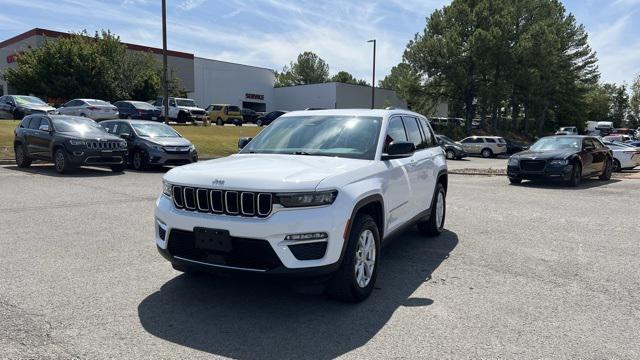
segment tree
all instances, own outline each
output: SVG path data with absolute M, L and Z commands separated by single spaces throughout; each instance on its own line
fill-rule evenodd
M 423 81 L 419 73 L 406 63 L 400 63 L 392 68 L 389 75 L 379 82 L 379 87 L 387 89 L 394 90 L 398 96 L 406 101 L 409 108 L 414 111 L 430 117 L 432 115 L 437 102 L 432 100 L 438 95 L 429 95 L 430 89 Z
M 433 12 L 428 18 L 425 30 L 408 43 L 403 59 L 422 76 L 428 78 L 427 83 L 435 96 L 441 96 L 449 102 L 451 115 L 466 117 L 467 131 L 470 131 L 471 121 L 479 112 L 482 122 L 489 115 L 492 129 L 499 130 L 508 126 L 539 135 L 556 125 L 580 122 L 584 98 L 590 86 L 598 81 L 597 58 L 587 42 L 587 33 L 565 9 L 558 0 L 453 0 L 451 4 Z
M 41 47 L 30 49 L 20 54 L 17 60 L 18 67 L 7 69 L 3 76 L 19 92 L 33 94 L 42 97 L 52 97 L 62 99 L 69 99 L 81 97 L 88 97 L 114 101 L 124 99 L 132 99 L 147 100 L 154 97 L 158 94 L 161 82 L 159 66 L 150 53 L 129 52 L 116 36 L 105 30 L 91 37 L 85 32 L 72 34 L 53 41 L 45 41 Z
M 361 79 L 357 79 L 352 75 L 349 73 L 345 71 L 341 71 L 339 72 L 329 79 L 329 81 L 350 84 L 354 84 L 366 86 L 370 86 L 366 81 L 366 80 Z
M 640 75 L 637 75 L 631 85 L 631 96 L 629 102 L 629 121 L 630 119 L 629 127 L 634 128 L 640 127 Z
M 626 119 L 626 115 L 629 108 L 629 99 L 625 85 L 617 86 L 614 85 L 612 93 L 611 102 L 611 121 L 613 121 L 615 127 L 622 127 Z
M 296 62 L 291 62 L 289 66 L 285 66 L 281 72 L 275 72 L 276 78 L 275 86 L 279 87 L 297 85 L 321 83 L 327 82 L 329 78 L 329 67 L 326 62 L 313 52 L 305 52 L 298 55 Z

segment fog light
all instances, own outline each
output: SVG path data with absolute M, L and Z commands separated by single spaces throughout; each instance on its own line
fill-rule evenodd
M 299 241 L 300 240 L 315 240 L 326 239 L 328 238 L 328 234 L 323 232 L 314 232 L 314 233 L 292 234 L 285 236 L 285 240 Z

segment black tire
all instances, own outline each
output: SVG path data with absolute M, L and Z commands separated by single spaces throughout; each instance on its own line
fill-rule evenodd
M 619 161 L 620 160 L 614 159 L 613 163 L 612 172 L 619 172 L 623 169 L 621 169 L 621 165 Z
M 216 123 L 217 126 L 224 126 L 224 122 L 221 118 L 217 118 Z
M 120 164 L 118 165 L 111 165 L 110 167 L 113 172 L 118 173 L 122 173 L 125 169 L 126 166 L 124 164 Z
M 26 168 L 30 166 L 32 162 L 32 160 L 27 154 L 27 152 L 25 148 L 22 144 L 16 144 L 14 147 L 14 151 L 15 155 L 16 165 L 21 168 Z
M 146 158 L 144 152 L 140 150 L 138 150 L 133 153 L 132 160 L 132 165 L 133 169 L 137 171 L 141 171 L 145 170 L 147 166 L 146 162 Z
M 377 226 L 372 217 L 366 214 L 358 214 L 353 221 L 344 257 L 339 269 L 332 277 L 329 282 L 327 290 L 328 295 L 334 299 L 349 302 L 359 302 L 367 298 L 371 293 L 375 285 L 379 266 L 380 242 L 380 237 Z M 365 238 L 373 237 L 374 253 L 369 255 L 373 257 L 373 268 L 370 274 L 368 282 L 359 285 L 356 266 L 359 257 L 363 255 L 361 251 L 362 242 L 360 240 L 361 234 Z M 363 265 L 361 270 L 366 278 L 366 265 Z
M 14 120 L 21 120 L 24 116 L 24 114 L 19 110 L 14 108 L 13 115 Z
M 83 113 L 81 113 L 80 116 L 83 117 L 87 117 L 87 115 Z
M 510 184 L 515 184 L 513 185 L 520 184 L 522 181 L 522 179 L 515 178 L 509 177 L 509 180 Z
M 601 180 L 607 181 L 611 179 L 612 174 L 613 170 L 613 164 L 611 160 L 612 159 L 607 159 L 605 163 L 603 171 L 599 178 Z
M 260 119 L 256 121 L 256 125 L 259 127 L 262 127 L 263 125 L 263 121 Z
M 177 123 L 183 124 L 186 123 L 186 114 L 184 112 L 180 112 L 178 115 L 177 119 Z
M 481 156 L 484 158 L 488 158 L 493 157 L 493 153 L 491 149 L 487 148 L 486 148 L 481 151 Z
M 57 148 L 54 152 L 53 157 L 55 170 L 61 174 L 70 173 L 73 168 L 72 164 L 71 164 L 67 155 L 63 148 Z
M 446 192 L 442 184 L 438 183 L 435 189 L 430 207 L 431 213 L 427 221 L 422 221 L 417 224 L 418 231 L 423 235 L 431 237 L 439 236 L 443 231 L 446 218 Z M 439 211 L 441 211 L 442 215 L 438 215 Z M 439 209 L 440 204 L 443 208 Z
M 455 153 L 453 150 L 446 150 L 445 155 L 446 153 L 446 157 L 448 160 L 452 160 L 456 158 Z
M 568 182 L 567 185 L 571 187 L 578 187 L 582 179 L 582 167 L 580 163 L 576 162 L 573 167 L 571 175 L 571 177 Z

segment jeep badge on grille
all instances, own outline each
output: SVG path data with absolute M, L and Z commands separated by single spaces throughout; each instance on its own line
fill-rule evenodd
M 212 186 L 223 186 L 225 182 L 225 180 L 221 179 L 214 179 L 212 182 Z

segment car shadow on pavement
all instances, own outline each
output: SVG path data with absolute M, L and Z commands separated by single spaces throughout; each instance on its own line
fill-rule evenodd
M 73 178 L 92 177 L 120 176 L 124 174 L 123 172 L 117 173 L 108 168 L 90 167 L 80 167 L 75 169 L 71 172 L 66 174 L 61 174 L 56 171 L 54 165 L 44 164 L 34 164 L 27 168 L 22 168 L 15 166 L 6 166 L 5 168 L 10 170 L 40 175 L 55 177 L 69 177 Z
M 375 290 L 367 300 L 358 304 L 336 302 L 318 294 L 304 295 L 279 282 L 256 279 L 243 279 L 203 276 L 177 276 L 163 285 L 160 290 L 148 296 L 138 306 L 139 319 L 145 330 L 162 339 L 191 348 L 221 356 L 242 359 L 329 359 L 337 357 L 364 345 L 383 328 L 399 307 L 424 307 L 433 304 L 433 299 L 411 297 L 417 289 L 430 279 L 432 274 L 449 255 L 459 242 L 456 233 L 446 231 L 438 238 L 430 239 L 422 237 L 414 230 L 399 236 L 383 248 L 380 271 Z
M 580 184 L 576 187 L 571 187 L 567 185 L 560 181 L 542 180 L 528 181 L 524 181 L 520 184 L 514 186 L 533 188 L 541 188 L 555 190 L 580 190 L 604 186 L 617 183 L 621 181 L 620 179 L 612 179 L 604 181 L 597 179 L 583 179 Z

